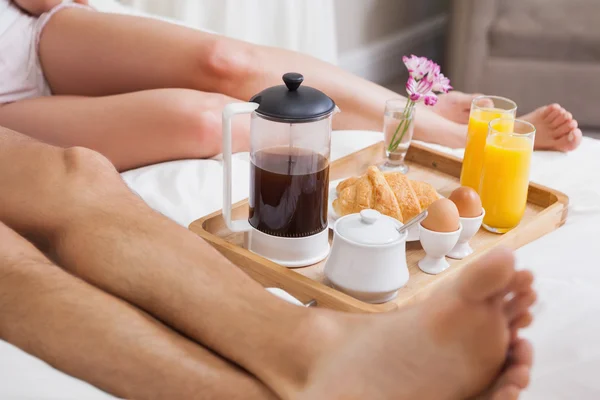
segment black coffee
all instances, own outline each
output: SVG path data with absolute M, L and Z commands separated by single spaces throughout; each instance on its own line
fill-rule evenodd
M 255 153 L 251 168 L 250 193 L 249 203 L 250 207 L 249 221 L 252 226 L 265 233 L 276 236 L 289 237 L 300 237 L 312 235 L 322 231 L 327 228 L 329 165 L 327 159 L 321 155 L 305 149 L 282 147 L 275 147 Z

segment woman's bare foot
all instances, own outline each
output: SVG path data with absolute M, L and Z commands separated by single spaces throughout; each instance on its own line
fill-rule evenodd
M 348 336 L 339 338 L 336 345 L 322 356 L 308 374 L 304 398 L 321 399 L 465 399 L 485 392 L 488 399 L 502 398 L 525 386 L 530 362 L 522 343 L 516 340 L 516 330 L 531 323 L 529 308 L 536 299 L 531 285 L 532 275 L 525 271 L 515 271 L 512 253 L 506 250 L 497 250 L 474 262 L 457 279 L 421 302 L 394 314 L 348 317 Z M 512 336 L 515 362 L 502 373 L 507 361 Z
M 438 101 L 432 110 L 439 115 L 447 119 L 460 124 L 468 124 L 469 119 L 471 104 L 474 98 L 481 95 L 479 94 L 468 94 L 454 90 L 446 94 L 442 94 L 438 95 Z
M 578 127 L 578 123 L 573 118 L 572 114 L 558 104 L 553 104 L 541 107 L 530 113 L 520 117 L 520 118 L 533 124 L 536 128 L 535 150 L 554 150 L 566 152 L 571 151 L 578 147 L 581 141 L 582 133 Z M 440 95 L 438 102 L 432 110 L 447 119 L 462 124 L 468 123 L 472 100 L 481 94 L 467 94 L 457 91 L 453 91 L 446 94 Z
M 556 103 L 550 105 L 541 107 L 530 113 L 520 118 L 533 124 L 536 128 L 535 150 L 555 150 L 565 152 L 571 151 L 578 147 L 582 138 L 582 133 L 578 126 L 577 121 L 573 119 L 572 114 Z

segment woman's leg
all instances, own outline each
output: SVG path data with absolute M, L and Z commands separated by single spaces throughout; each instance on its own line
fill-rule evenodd
M 156 88 L 179 87 L 219 93 L 247 101 L 254 94 L 269 86 L 281 84 L 281 77 L 285 72 L 296 71 L 304 74 L 306 84 L 319 88 L 332 97 L 343 111 L 334 120 L 334 129 L 382 129 L 382 116 L 386 100 L 400 95 L 351 74 L 335 66 L 296 52 L 255 45 L 147 18 L 108 14 L 79 9 L 67 9 L 58 13 L 50 20 L 41 37 L 40 56 L 44 72 L 55 94 L 99 96 Z M 457 147 L 463 146 L 467 127 L 447 120 L 422 106 L 416 121 L 415 138 Z
M 53 96 L 33 99 L 0 106 L 0 125 L 16 130 L 42 141 L 62 147 L 81 146 L 95 150 L 106 156 L 121 171 L 145 165 L 174 159 L 211 157 L 221 152 L 221 111 L 225 104 L 237 101 L 222 95 L 185 89 L 159 89 L 102 97 Z M 249 120 L 239 117 L 234 124 L 234 150 L 240 151 L 248 147 Z
M 90 383 L 119 397 L 142 399 L 174 399 L 195 398 L 201 392 L 203 398 L 264 399 L 272 398 L 270 392 L 257 380 L 242 370 L 176 333 L 145 313 L 123 301 L 109 295 L 70 275 L 53 264 L 32 245 L 0 222 L 0 338 L 49 363 L 56 368 Z

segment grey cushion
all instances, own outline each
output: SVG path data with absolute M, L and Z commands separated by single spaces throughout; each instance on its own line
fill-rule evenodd
M 497 17 L 490 28 L 489 35 L 490 46 L 489 50 L 491 55 L 499 57 L 588 62 L 600 61 L 600 0 L 500 0 Z

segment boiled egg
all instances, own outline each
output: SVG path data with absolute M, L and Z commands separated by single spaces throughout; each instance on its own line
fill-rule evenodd
M 459 213 L 455 204 L 450 200 L 445 198 L 441 198 L 432 203 L 427 209 L 428 215 L 421 223 L 423 227 L 431 231 L 440 232 L 454 232 L 458 230 L 460 226 Z
M 463 186 L 453 191 L 449 197 L 449 198 L 457 207 L 460 217 L 469 218 L 473 218 L 481 216 L 482 212 L 482 205 L 480 197 L 475 190 L 469 187 L 465 187 Z

